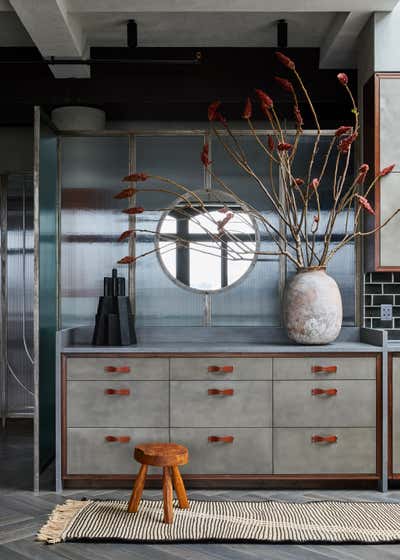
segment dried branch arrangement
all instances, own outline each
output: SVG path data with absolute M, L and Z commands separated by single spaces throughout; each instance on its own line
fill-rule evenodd
M 340 73 L 336 76 L 348 97 L 353 122 L 337 127 L 322 158 L 322 165 L 316 172 L 316 157 L 320 149 L 321 129 L 318 117 L 312 101 L 293 60 L 278 51 L 276 55 L 282 64 L 293 76 L 293 81 L 280 77 L 275 77 L 276 82 L 292 97 L 294 118 L 296 125 L 296 135 L 289 136 L 286 131 L 270 96 L 262 90 L 256 88 L 255 95 L 271 132 L 266 138 L 258 132 L 252 121 L 253 103 L 251 97 L 246 100 L 242 117 L 247 123 L 252 136 L 269 163 L 269 178 L 268 183 L 257 174 L 249 162 L 245 152 L 221 111 L 221 101 L 215 101 L 209 105 L 208 116 L 212 132 L 235 164 L 254 181 L 255 188 L 260 189 L 272 208 L 271 218 L 259 211 L 245 200 L 241 200 L 226 183 L 214 173 L 209 156 L 209 146 L 205 143 L 200 158 L 203 166 L 220 190 L 244 210 L 268 235 L 275 242 L 276 250 L 268 253 L 259 251 L 258 254 L 283 255 L 299 269 L 310 267 L 325 267 L 340 249 L 357 238 L 372 235 L 385 226 L 400 212 L 399 208 L 378 227 L 366 231 L 362 230 L 362 212 L 376 214 L 368 199 L 379 180 L 393 171 L 394 165 L 384 168 L 366 184 L 369 167 L 365 163 L 361 165 L 355 177 L 349 174 L 351 153 L 359 134 L 359 113 L 355 100 L 349 87 L 347 74 Z M 137 193 L 168 192 L 180 200 L 179 212 L 194 219 L 200 216 L 199 224 L 214 244 L 231 242 L 227 258 L 235 260 L 250 259 L 248 244 L 239 240 L 234 227 L 228 227 L 236 212 L 226 202 L 220 207 L 221 219 L 209 212 L 203 200 L 196 192 L 171 179 L 145 173 L 135 173 L 123 179 L 132 184 L 115 196 L 120 199 L 130 199 L 131 206 L 123 211 L 130 215 L 138 215 L 146 210 L 142 207 L 134 206 Z M 301 177 L 295 175 L 293 169 L 303 132 L 303 120 L 299 106 L 299 93 L 306 100 L 314 120 L 316 132 L 305 175 Z M 330 193 L 331 203 L 327 219 L 321 220 L 320 190 L 325 180 L 329 182 L 324 189 Z M 343 216 L 345 227 L 341 242 L 333 244 L 332 239 L 339 216 Z M 129 264 L 159 249 L 157 245 L 152 251 L 137 256 L 129 255 L 122 258 L 118 263 Z M 126 240 L 141 231 L 158 235 L 155 231 L 139 230 L 134 227 L 122 233 L 120 240 Z M 166 188 L 138 188 L 138 183 L 154 179 Z M 183 238 L 163 236 L 162 240 L 171 242 L 171 248 L 188 242 Z M 326 173 L 328 164 L 334 164 L 333 180 Z M 280 178 L 281 188 L 274 184 L 277 170 Z M 163 250 L 169 250 L 168 244 L 163 243 Z M 283 228 L 278 225 L 279 221 L 284 224 Z M 204 246 L 198 249 L 204 251 Z

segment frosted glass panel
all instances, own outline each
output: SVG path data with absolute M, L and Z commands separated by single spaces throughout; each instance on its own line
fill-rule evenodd
M 61 307 L 62 327 L 67 327 L 92 323 L 96 312 L 98 298 L 103 292 L 103 277 L 110 274 L 118 259 L 125 255 L 128 246 L 117 243 L 118 235 L 127 228 L 128 219 L 120 210 L 126 206 L 126 201 L 112 198 L 124 184 L 120 181 L 129 171 L 128 137 L 86 138 L 62 138 L 61 150 L 62 211 L 61 228 Z M 119 275 L 127 278 L 128 270 L 126 265 L 117 266 Z
M 138 171 L 167 178 L 179 183 L 191 190 L 202 190 L 204 186 L 204 175 L 200 157 L 204 141 L 204 136 L 166 136 L 136 137 L 136 167 Z M 155 193 L 151 191 L 147 193 L 138 193 L 137 198 L 138 204 L 149 210 L 159 210 L 170 205 L 176 200 L 177 196 L 164 193 Z M 147 189 L 158 188 L 169 189 L 185 196 L 185 190 L 153 179 L 140 184 L 140 188 Z
M 141 326 L 184 326 L 188 325 L 199 326 L 203 325 L 203 306 L 204 296 L 180 287 L 163 271 L 157 255 L 154 253 L 136 261 L 136 325 Z M 154 231 L 161 216 L 159 212 L 149 212 L 137 218 L 137 227 Z M 138 233 L 136 246 L 137 256 L 154 249 L 154 235 L 143 233 Z
M 253 179 L 235 163 L 218 140 L 213 137 L 212 146 L 212 154 L 213 170 L 217 176 L 225 182 L 228 187 L 234 191 L 237 196 L 259 210 L 271 209 L 271 204 L 268 199 L 255 180 Z M 265 185 L 270 185 L 270 173 L 268 157 L 252 136 L 238 136 L 239 142 L 249 164 Z M 273 182 L 276 189 L 278 189 L 278 177 L 277 166 L 274 165 L 272 171 Z M 216 180 L 212 182 L 215 188 L 222 188 L 220 184 Z M 262 137 L 262 141 L 266 142 L 266 137 Z

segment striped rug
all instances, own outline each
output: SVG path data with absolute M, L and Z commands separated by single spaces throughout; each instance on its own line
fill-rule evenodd
M 190 500 L 190 510 L 180 510 L 174 501 L 174 522 L 169 525 L 163 523 L 163 505 L 161 500 L 143 499 L 137 514 L 127 514 L 127 500 L 84 501 L 68 500 L 54 509 L 47 522 L 38 533 L 37 539 L 50 544 L 75 541 L 96 542 L 173 543 L 186 542 L 199 542 L 318 543 L 387 543 L 400 542 L 400 503 L 321 501 L 300 503 L 296 502 L 264 501 Z

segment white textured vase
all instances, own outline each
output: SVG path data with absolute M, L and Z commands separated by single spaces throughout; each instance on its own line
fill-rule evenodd
M 319 267 L 299 269 L 296 274 L 290 281 L 285 290 L 283 306 L 283 315 L 287 333 L 290 339 L 301 344 L 327 344 L 334 341 L 340 333 L 342 322 L 343 313 L 341 295 L 336 281 L 326 273 L 325 268 Z

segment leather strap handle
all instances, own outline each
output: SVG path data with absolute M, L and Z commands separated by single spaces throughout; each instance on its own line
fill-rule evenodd
M 314 443 L 326 443 L 330 444 L 335 443 L 337 442 L 338 438 L 336 435 L 324 436 L 317 435 L 313 435 L 311 438 L 311 442 Z
M 131 369 L 129 366 L 107 366 L 104 368 L 107 373 L 130 373 Z
M 222 366 L 210 365 L 212 366 L 208 366 L 208 372 L 213 373 L 232 373 L 234 370 L 234 366 L 228 366 L 230 365 Z
M 337 371 L 337 366 L 333 365 L 329 366 L 323 366 L 317 365 L 311 367 L 311 372 L 315 374 L 318 373 L 336 373 Z
M 208 442 L 217 442 L 230 443 L 228 444 L 233 443 L 234 439 L 234 436 L 209 436 L 208 438 Z
M 208 389 L 208 395 L 217 395 L 230 396 L 234 395 L 234 389 Z
M 129 436 L 115 436 L 107 435 L 109 436 L 105 436 L 105 441 L 110 443 L 113 442 L 124 443 L 128 443 L 131 441 L 131 437 Z
M 107 388 L 109 389 L 105 389 L 105 394 L 108 395 L 112 395 L 129 396 L 131 392 L 130 393 L 130 389 L 117 389 Z
M 333 396 L 337 395 L 338 391 L 337 389 L 333 388 L 327 389 L 315 388 L 313 389 L 312 389 L 311 393 L 313 396 L 320 395 Z

